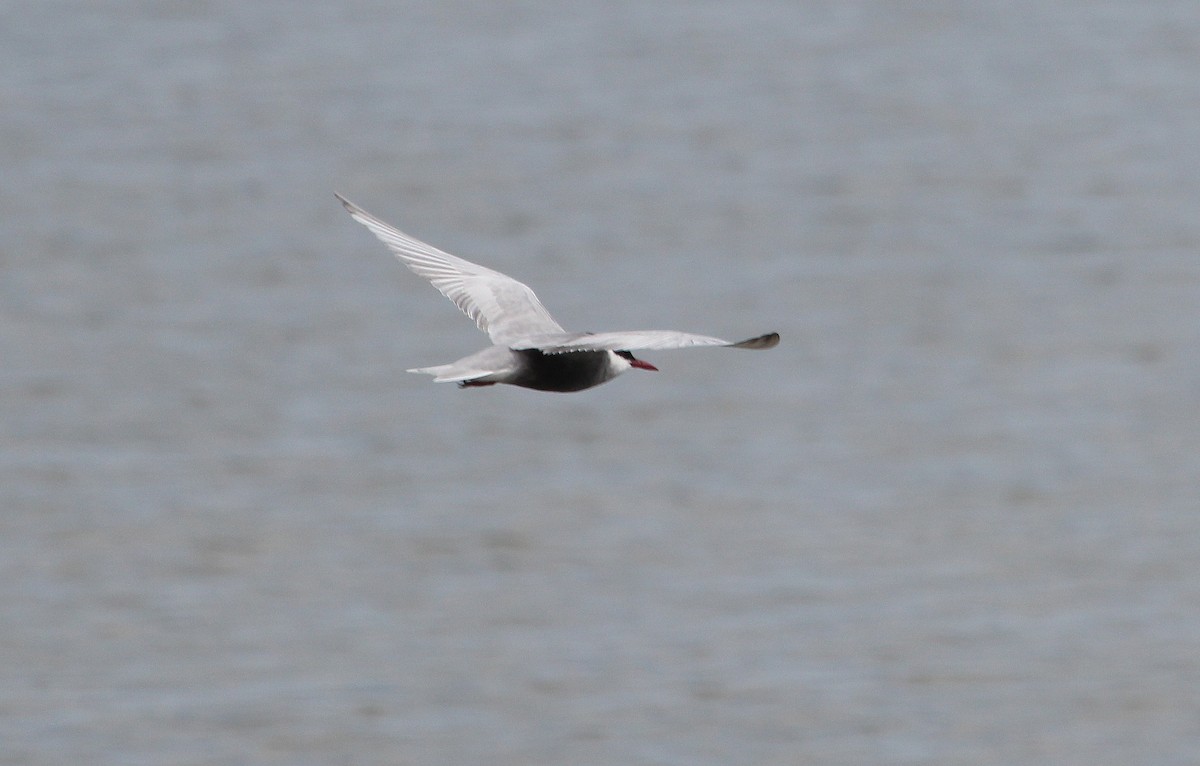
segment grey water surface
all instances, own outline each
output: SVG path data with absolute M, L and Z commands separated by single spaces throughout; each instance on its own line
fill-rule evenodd
M 5 4 L 0 43 L 0 764 L 1195 764 L 1200 752 L 1200 6 L 1191 1 L 488 3 L 21 0 Z M 425 240 L 528 281 L 564 326 L 579 330 L 676 329 L 737 338 L 777 329 L 779 349 L 643 353 L 661 372 L 634 372 L 591 392 L 558 396 L 502 387 L 461 391 L 403 371 L 472 353 L 487 338 L 344 213 L 334 190 Z

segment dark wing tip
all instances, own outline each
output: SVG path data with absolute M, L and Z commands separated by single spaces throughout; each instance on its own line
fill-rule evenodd
M 761 350 L 775 347 L 780 342 L 780 336 L 778 332 L 773 332 L 731 344 L 730 347 L 735 348 Z

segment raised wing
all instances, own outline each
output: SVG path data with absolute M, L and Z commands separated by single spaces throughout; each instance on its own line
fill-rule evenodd
M 713 337 L 673 331 L 655 331 L 651 330 L 596 333 L 571 333 L 549 334 L 528 337 L 512 344 L 513 349 L 536 349 L 549 354 L 591 350 L 630 351 L 676 349 L 707 346 L 752 349 L 767 349 L 778 345 L 780 335 L 774 332 L 737 342 L 731 342 Z
M 415 273 L 427 279 L 490 336 L 494 344 L 503 345 L 534 335 L 564 333 L 563 329 L 551 316 L 528 286 L 503 274 L 452 255 L 413 238 L 373 216 L 339 195 L 335 194 L 353 218 L 366 227 Z

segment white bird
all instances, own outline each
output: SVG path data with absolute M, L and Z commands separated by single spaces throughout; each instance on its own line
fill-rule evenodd
M 774 332 L 737 342 L 683 332 L 650 330 L 596 333 L 567 332 L 555 321 L 528 286 L 508 276 L 447 253 L 411 237 L 335 194 L 354 219 L 365 226 L 415 273 L 427 279 L 490 336 L 493 346 L 448 364 L 408 370 L 433 375 L 436 382 L 457 382 L 460 387 L 486 386 L 501 383 L 545 391 L 566 392 L 579 391 L 604 383 L 631 369 L 658 370 L 652 364 L 633 356 L 632 351 L 718 346 L 749 349 L 767 349 L 778 345 L 779 335 Z

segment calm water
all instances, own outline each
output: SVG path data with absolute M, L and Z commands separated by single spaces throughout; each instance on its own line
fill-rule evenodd
M 0 764 L 1191 764 L 1200 747 L 1200 6 L 1189 2 L 869 2 L 513 3 L 12 2 L 0 31 L 0 408 Z M 563 324 L 576 329 L 673 328 L 736 337 L 778 329 L 785 342 L 771 353 L 704 350 L 644 355 L 660 367 L 576 396 L 438 386 L 403 369 L 453 360 L 486 342 L 441 296 L 403 269 L 332 198 L 335 189 L 420 237 L 529 281 Z

